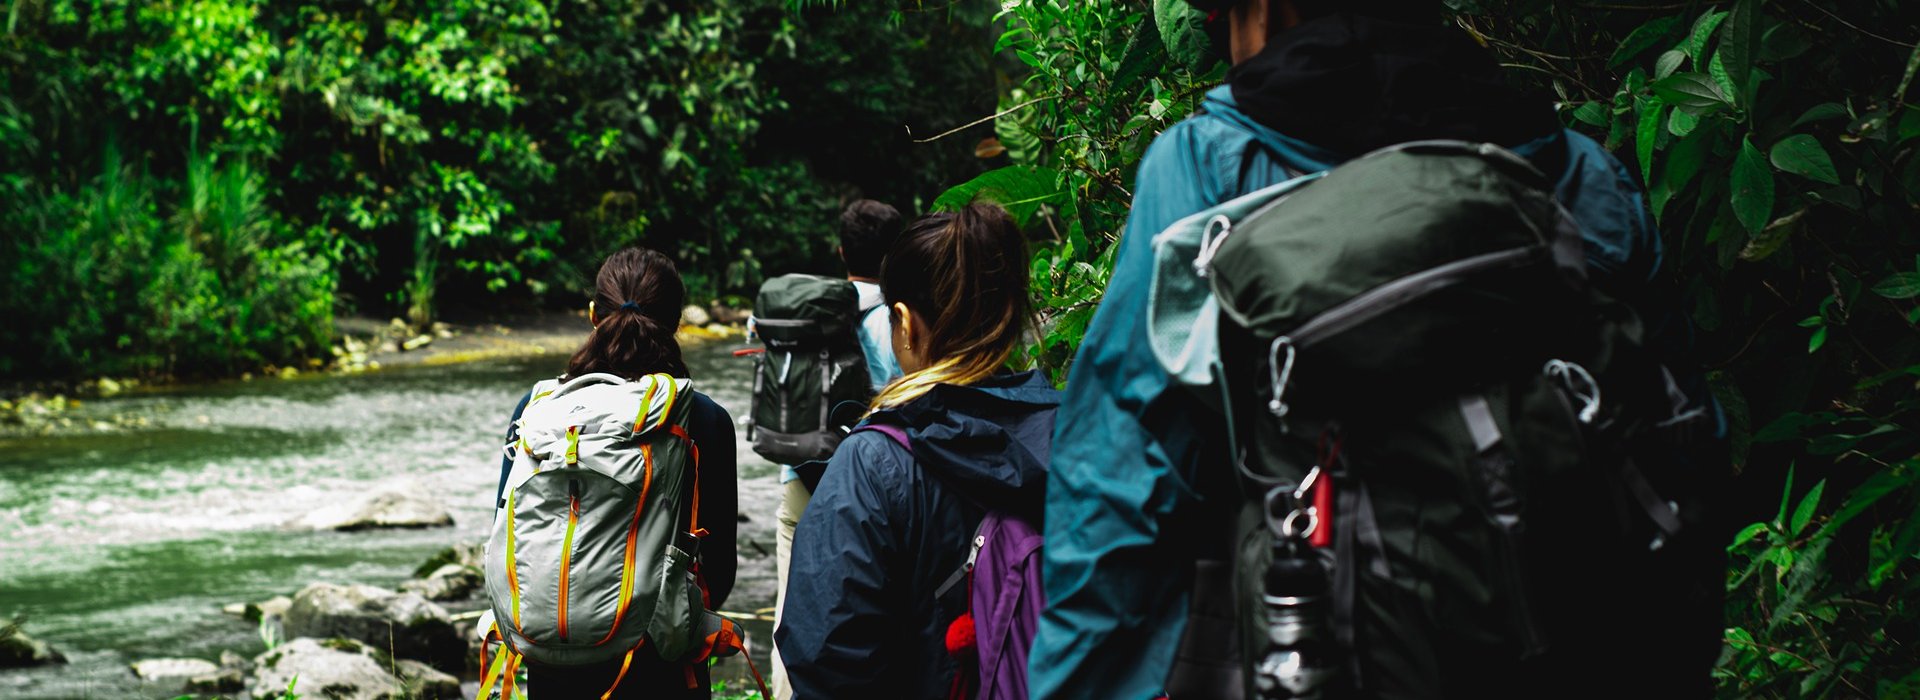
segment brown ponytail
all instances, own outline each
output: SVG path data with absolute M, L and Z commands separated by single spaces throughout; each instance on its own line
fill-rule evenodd
M 678 377 L 690 377 L 675 336 L 686 297 L 684 284 L 673 262 L 658 251 L 636 246 L 617 251 L 605 260 L 597 273 L 593 305 L 598 322 L 586 342 L 570 359 L 565 377 L 571 378 L 591 373 L 607 373 L 630 378 L 661 372 Z
M 988 204 L 972 204 L 956 212 L 929 215 L 910 225 L 883 261 L 880 283 L 888 304 L 903 303 L 916 314 L 924 331 L 911 340 L 925 345 L 929 366 L 890 383 L 873 401 L 874 410 L 897 407 L 927 392 L 937 384 L 971 385 L 1004 369 L 1032 324 L 1029 300 L 1029 262 L 1024 238 L 1004 209 Z

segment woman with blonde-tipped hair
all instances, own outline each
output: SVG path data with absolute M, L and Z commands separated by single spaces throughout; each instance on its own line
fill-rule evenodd
M 968 586 L 943 586 L 967 561 L 976 528 L 989 510 L 1040 522 L 1057 394 L 1041 372 L 1013 370 L 1009 365 L 1031 327 L 1025 239 L 1005 211 L 991 205 L 973 205 L 957 212 L 931 215 L 911 224 L 886 256 L 879 281 L 891 315 L 894 349 L 905 374 L 877 395 L 866 423 L 890 426 L 888 430 L 857 430 L 838 447 L 796 531 L 783 620 L 776 635 L 796 698 L 855 697 L 933 698 L 967 686 L 969 664 L 949 651 L 948 628 L 968 610 Z

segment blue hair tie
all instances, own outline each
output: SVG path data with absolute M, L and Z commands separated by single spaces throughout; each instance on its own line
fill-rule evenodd
M 640 312 L 641 310 L 641 306 L 633 301 L 624 301 L 618 310 Z

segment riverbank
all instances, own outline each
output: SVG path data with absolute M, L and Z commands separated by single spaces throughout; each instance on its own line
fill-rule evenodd
M 222 613 L 224 605 L 295 595 L 315 583 L 405 590 L 424 560 L 451 546 L 484 542 L 498 473 L 499 433 L 513 404 L 535 380 L 559 372 L 575 338 L 533 354 L 466 361 L 383 361 L 380 369 L 351 374 L 304 372 L 289 380 L 257 378 L 134 390 L 69 409 L 75 416 L 128 415 L 146 419 L 137 427 L 0 436 L 0 532 L 0 556 L 11 563 L 0 574 L 9 614 L 22 613 L 26 632 L 67 654 L 69 665 L 0 671 L 0 697 L 24 700 L 64 700 L 77 697 L 175 698 L 180 686 L 143 683 L 129 668 L 137 660 L 194 658 L 226 668 L 223 651 L 254 660 L 267 650 L 256 623 Z M 737 583 L 722 609 L 750 615 L 771 606 L 775 587 L 773 515 L 780 492 L 777 468 L 752 453 L 742 426 L 736 433 L 740 526 Z M 388 490 L 419 494 L 445 508 L 453 525 L 404 529 L 319 530 L 293 526 L 327 507 Z M 731 355 L 735 342 L 687 338 L 686 356 L 697 387 L 741 420 L 745 419 L 752 365 Z M 746 624 L 763 670 L 770 624 L 756 619 Z M 509 342 L 536 345 L 537 334 L 510 325 Z M 738 681 L 745 664 L 729 660 L 715 673 Z M 471 603 L 440 604 L 455 616 Z M 456 355 L 457 343 L 436 343 L 444 353 Z
M 473 322 L 436 322 L 425 328 L 414 328 L 399 320 L 357 316 L 338 318 L 329 360 L 309 359 L 304 367 L 268 365 L 227 378 L 184 380 L 168 377 L 142 379 L 106 377 L 0 384 L 0 437 L 76 432 L 101 432 L 149 427 L 149 416 L 84 410 L 90 402 L 108 398 L 185 391 L 237 382 L 296 380 L 317 376 L 351 374 L 414 366 L 440 366 L 480 361 L 563 355 L 577 350 L 591 328 L 584 311 L 527 313 Z M 748 312 L 717 305 L 709 307 L 688 306 L 683 312 L 683 324 L 676 335 L 683 346 L 742 337 Z

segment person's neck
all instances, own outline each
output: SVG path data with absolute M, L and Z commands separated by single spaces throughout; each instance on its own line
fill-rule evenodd
M 850 281 L 867 283 L 876 285 L 880 282 L 877 278 L 855 275 L 849 275 L 848 278 Z

